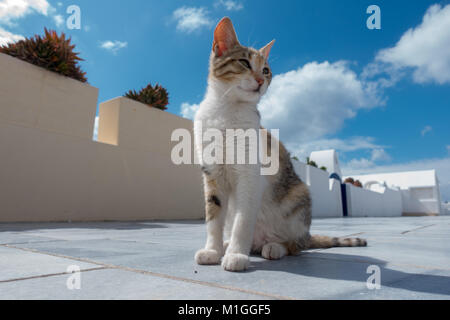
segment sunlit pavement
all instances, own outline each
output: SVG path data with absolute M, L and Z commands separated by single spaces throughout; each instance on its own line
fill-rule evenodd
M 0 299 L 450 299 L 450 217 L 405 217 L 401 218 L 356 218 L 313 220 L 312 233 L 334 236 L 357 236 L 368 240 L 368 247 L 356 248 L 338 248 L 308 251 L 296 257 L 288 257 L 280 261 L 266 261 L 259 257 L 252 256 L 250 269 L 243 273 L 232 273 L 224 271 L 220 266 L 197 266 L 193 259 L 195 252 L 204 245 L 206 235 L 204 225 L 202 221 L 89 223 L 0 224 Z M 68 273 L 78 269 L 80 273 Z

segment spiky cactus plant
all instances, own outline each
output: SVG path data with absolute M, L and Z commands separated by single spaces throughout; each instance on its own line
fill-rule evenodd
M 167 90 L 157 83 L 154 87 L 150 83 L 148 86 L 142 89 L 138 92 L 131 90 L 123 96 L 135 100 L 148 105 L 162 110 L 166 110 L 169 103 L 169 96 Z
M 307 163 L 307 165 L 314 166 L 312 167 L 318 168 L 318 166 L 316 162 L 311 160 L 308 156 L 306 159 Z
M 350 177 L 348 178 L 343 182 L 345 183 L 352 184 L 353 185 L 355 181 L 354 180 L 354 179 Z
M 7 44 L 0 47 L 0 52 L 17 58 L 60 74 L 83 82 L 87 82 L 86 73 L 82 71 L 78 63 L 79 61 L 83 61 L 74 50 L 75 46 L 71 44 L 71 38 L 66 39 L 66 35 L 62 32 L 60 36 L 53 30 L 48 31 L 45 27 L 45 37 L 39 35 L 12 43 Z
M 353 185 L 356 187 L 361 188 L 363 188 L 363 184 L 360 182 L 362 181 L 356 180 Z

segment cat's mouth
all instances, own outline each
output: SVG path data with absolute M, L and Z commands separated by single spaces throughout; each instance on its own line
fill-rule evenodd
M 239 86 L 238 87 L 239 89 L 248 93 L 260 94 L 260 91 L 261 87 L 254 89 L 244 89 L 243 87 Z

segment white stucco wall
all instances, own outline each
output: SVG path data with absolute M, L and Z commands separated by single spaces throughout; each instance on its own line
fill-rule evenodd
M 125 98 L 117 98 L 100 104 L 98 142 L 92 141 L 98 90 L 86 84 L 50 72 L 6 55 L 0 55 L 0 222 L 39 221 L 94 221 L 117 220 L 180 219 L 195 219 L 204 217 L 204 204 L 200 169 L 194 165 L 174 166 L 170 157 L 172 148 L 171 135 L 174 129 L 184 128 L 192 132 L 192 121 L 155 109 Z M 382 178 L 402 188 L 401 192 L 390 189 L 374 191 L 365 190 L 348 185 L 348 203 L 350 216 L 397 216 L 404 212 L 435 212 L 441 208 L 437 179 L 435 173 L 428 172 L 414 175 L 406 174 L 384 176 L 376 175 L 355 177 L 363 182 Z M 313 217 L 343 217 L 340 182 L 329 178 L 329 173 L 294 160 L 295 171 L 310 188 L 313 205 Z M 334 151 L 316 153 L 311 159 L 340 174 L 337 156 Z
M 356 187 L 346 183 L 348 214 L 351 217 L 394 217 L 402 215 L 402 196 L 400 191 L 386 188 L 382 191 L 378 192 Z
M 0 122 L 0 152 L 2 165 L 0 172 L 0 222 L 69 221 L 151 220 L 156 219 L 196 219 L 203 217 L 204 209 L 199 168 L 189 166 L 179 167 L 172 165 L 167 155 L 149 151 L 109 145 L 62 134 Z M 157 139 L 153 138 L 156 143 L 169 144 L 164 136 Z
M 314 161 L 318 166 L 319 168 L 324 167 L 328 168 L 327 169 L 327 170 L 330 174 L 335 173 L 339 175 L 339 177 L 342 177 L 342 175 L 339 163 L 338 155 L 336 151 L 334 150 L 323 150 L 325 151 L 320 151 L 312 152 L 310 156 L 310 160 Z
M 97 107 L 98 89 L 74 79 L 68 78 L 4 54 L 0 54 L 0 121 L 6 122 L 26 127 L 42 129 L 52 132 L 84 138 L 91 140 Z
M 439 186 L 439 182 L 435 170 L 427 170 L 425 171 L 419 171 L 401 172 L 382 174 L 376 174 L 352 176 L 353 178 L 361 181 L 364 185 L 369 182 L 374 181 L 384 184 L 392 188 L 397 188 L 401 189 L 402 199 L 402 210 L 404 214 L 409 215 L 432 214 L 441 214 L 441 200 Z
M 192 121 L 123 98 L 114 99 L 109 103 L 118 106 L 121 116 L 112 121 L 109 127 L 117 126 L 122 130 L 120 138 L 115 145 L 92 141 L 92 136 L 95 118 L 98 89 L 82 83 L 45 70 L 5 55 L 0 54 L 0 222 L 47 221 L 91 221 L 177 219 L 198 219 L 204 217 L 204 204 L 200 169 L 195 165 L 173 166 L 170 156 L 172 129 L 183 128 L 192 131 Z M 101 110 L 109 108 L 107 103 L 101 105 Z M 99 129 L 99 135 L 103 136 L 102 125 Z
M 295 160 L 293 160 L 294 168 L 299 176 L 308 186 L 310 190 L 312 201 L 312 214 L 315 218 L 338 217 L 342 217 L 343 213 L 340 186 L 340 182 L 334 179 L 329 179 L 329 173 Z
M 450 203 L 442 203 L 441 210 L 441 215 L 450 215 Z

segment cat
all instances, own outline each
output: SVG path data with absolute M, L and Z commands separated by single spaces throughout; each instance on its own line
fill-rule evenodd
M 367 246 L 367 241 L 358 238 L 346 239 L 310 235 L 312 201 L 308 188 L 296 174 L 288 152 L 281 142 L 277 141 L 279 148 L 279 169 L 277 174 L 270 176 L 261 176 L 260 171 L 261 164 L 205 164 L 200 160 L 203 173 L 206 214 L 207 240 L 205 248 L 198 251 L 195 256 L 196 262 L 201 265 L 221 264 L 226 271 L 244 271 L 250 266 L 249 253 L 261 254 L 263 258 L 271 260 L 280 259 L 287 255 L 298 255 L 302 250 L 343 246 Z M 207 93 L 196 114 L 194 122 L 194 130 L 196 151 L 200 158 L 205 146 L 202 137 L 205 130 L 213 128 L 225 133 L 227 129 L 261 130 L 260 117 L 257 106 L 261 98 L 266 92 L 272 80 L 272 72 L 268 63 L 268 59 L 274 40 L 260 50 L 242 46 L 239 42 L 231 20 L 226 16 L 219 23 L 214 32 L 214 39 L 210 61 L 210 68 Z M 224 243 L 224 236 L 230 240 Z

